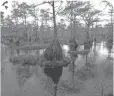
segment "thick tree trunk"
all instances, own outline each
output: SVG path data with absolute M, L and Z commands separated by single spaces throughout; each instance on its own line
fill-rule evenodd
M 56 21 L 55 10 L 54 6 L 55 8 L 54 1 L 52 1 L 53 13 L 53 17 L 54 29 L 54 39 L 57 39 L 57 32 Z

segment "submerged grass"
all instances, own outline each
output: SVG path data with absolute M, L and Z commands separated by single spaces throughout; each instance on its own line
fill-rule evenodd
M 95 64 L 89 64 L 88 62 L 87 66 L 82 67 L 81 69 L 76 72 L 75 72 L 75 76 L 77 76 L 79 80 L 85 81 L 84 80 L 88 80 L 88 79 L 91 79 L 97 77 L 98 73 L 97 73 L 96 66 Z M 88 67 L 87 67 L 88 66 Z
M 84 83 L 82 81 L 76 80 L 75 81 L 73 86 L 70 84 L 68 80 L 60 80 L 59 84 L 59 88 L 58 86 L 59 90 L 57 90 L 61 93 L 65 93 L 64 92 L 68 94 L 72 94 L 79 93 L 84 89 Z

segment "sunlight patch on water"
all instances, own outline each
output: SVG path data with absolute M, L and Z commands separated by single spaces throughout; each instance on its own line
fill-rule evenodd
M 69 57 L 70 56 L 68 52 L 70 49 L 68 45 L 63 45 L 62 48 L 64 52 L 65 56 Z
M 45 50 L 46 49 L 42 49 L 39 51 L 40 55 L 44 55 L 43 54 Z
M 63 45 L 63 48 L 67 53 L 70 49 L 68 45 Z
M 84 50 L 84 46 L 80 46 L 76 49 L 80 51 L 83 50 Z
M 108 55 L 108 51 L 106 47 L 105 48 L 102 41 L 101 44 L 99 51 L 98 49 L 98 51 L 99 55 L 103 55 L 107 56 Z

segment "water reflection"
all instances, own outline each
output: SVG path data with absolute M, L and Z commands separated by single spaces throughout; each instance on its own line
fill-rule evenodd
M 20 90 L 24 87 L 24 83 L 25 84 L 27 80 L 31 78 L 33 74 L 33 71 L 31 70 L 31 66 L 19 65 L 21 66 L 15 66 L 16 74 L 17 83 L 20 89 Z
M 102 43 L 97 43 L 96 46 L 93 42 L 93 46 L 92 46 L 88 55 L 88 62 L 94 63 L 95 64 L 99 64 L 104 61 L 105 61 L 108 56 L 108 54 L 109 50 L 107 49 L 106 42 L 100 42 Z M 86 56 L 78 54 L 78 58 L 76 58 L 75 63 L 75 65 L 78 67 L 75 67 L 79 69 L 85 65 L 85 60 L 86 62 L 85 57 Z M 70 49 L 68 45 L 63 45 L 63 48 L 66 56 L 69 56 L 68 52 Z M 84 50 L 84 46 L 82 45 L 81 45 L 76 49 L 80 51 Z M 110 58 L 108 59 L 113 60 L 114 56 L 114 54 L 112 51 Z M 112 49 L 113 51 L 113 48 Z
M 12 65 L 8 63 L 7 65 L 6 63 L 5 70 L 5 74 L 2 75 L 6 75 L 4 79 L 3 77 L 3 81 L 5 81 L 4 86 L 7 86 L 4 89 L 5 91 L 3 96 L 17 96 L 15 95 L 6 95 L 5 92 L 7 93 L 9 87 L 8 87 L 9 85 L 5 82 L 8 82 L 8 79 L 6 79 L 6 77 L 8 78 L 10 77 L 10 81 L 9 82 L 13 82 L 10 84 L 14 84 L 12 90 L 16 90 L 15 89 L 14 85 L 15 86 L 17 87 L 18 84 L 19 89 L 23 90 L 23 89 L 25 85 L 29 87 L 26 88 L 30 88 L 31 87 L 31 83 L 34 83 L 34 85 L 32 84 L 34 87 L 35 85 L 37 86 L 30 89 L 31 90 L 37 90 L 34 92 L 32 93 L 28 91 L 31 95 L 27 94 L 29 95 L 27 96 L 32 96 L 32 94 L 35 94 L 36 91 L 37 94 L 37 92 L 40 88 L 35 84 L 37 84 L 37 82 L 39 82 L 38 85 L 42 84 L 41 83 L 39 80 L 39 75 L 43 75 L 42 68 L 37 68 L 39 67 L 33 66 L 29 66 L 15 65 L 14 68 L 15 68 L 14 71 L 12 72 L 11 66 L 9 65 Z M 99 60 L 103 61 L 105 56 L 105 60 L 108 55 L 108 50 L 105 45 L 105 43 L 101 42 L 99 45 L 99 43 L 96 45 L 96 51 L 93 51 L 94 47 L 95 48 L 93 45 L 92 50 L 90 50 L 90 57 L 92 57 L 93 58 L 95 54 L 95 57 L 94 61 L 98 61 L 97 63 L 99 64 Z M 82 55 L 78 55 L 78 57 L 75 62 L 76 66 L 76 70 L 81 68 L 81 67 L 85 65 L 85 57 Z M 21 50 L 20 49 L 20 54 L 26 54 L 26 53 L 34 55 L 35 54 L 43 55 L 43 54 L 45 50 L 46 49 L 41 49 L 43 50 L 35 50 L 23 53 L 25 52 Z M 70 49 L 68 45 L 64 45 L 62 46 L 65 56 L 71 56 L 68 53 L 68 52 Z M 62 76 L 62 80 L 64 76 L 64 80 L 68 78 L 68 74 L 67 70 L 64 70 Z M 84 50 L 84 46 L 82 45 L 78 47 L 78 49 L 79 51 Z M 13 72 L 14 72 L 17 74 L 13 75 L 12 75 Z M 7 55 L 5 55 L 5 59 L 3 60 L 5 60 Z M 40 73 L 39 69 L 42 71 Z M 113 54 L 112 52 L 112 55 L 114 58 Z M 39 94 L 34 95 L 37 96 Z M 96 54 L 93 53 L 97 53 L 97 56 Z M 9 54 L 8 54 L 8 55 L 12 56 Z M 46 83 L 50 84 L 47 82 L 46 82 Z M 36 76 L 37 78 L 34 77 Z M 24 91 L 19 91 L 22 92 Z M 19 95 L 22 96 L 24 95 Z M 14 83 L 15 81 L 16 83 Z M 17 85 L 15 84 L 17 83 Z M 89 58 L 89 55 L 88 56 Z M 8 76 L 9 74 L 9 77 Z
M 93 51 L 94 51 L 94 47 L 96 49 L 96 51 L 99 54 L 99 56 L 108 56 L 108 53 L 109 52 L 106 46 L 106 42 L 97 43 L 97 45 L 96 46 L 94 45 L 94 42 L 89 54 L 93 54 L 94 52 Z M 64 48 L 65 52 L 68 52 L 70 49 L 68 45 L 63 45 L 63 48 Z M 80 51 L 84 50 L 84 46 L 82 45 L 77 48 Z M 113 48 L 112 49 L 113 50 Z M 66 54 L 68 54 L 66 53 Z M 96 48 L 95 47 L 96 47 Z M 113 53 L 112 54 L 113 54 Z
M 66 56 L 64 57 L 70 57 L 70 54 L 68 52 L 70 49 L 68 45 L 63 45 L 62 47 L 64 55 Z
M 106 46 L 106 42 L 97 43 L 95 47 L 95 45 L 93 41 L 93 46 L 91 47 L 90 52 L 88 55 L 89 56 L 94 54 L 93 50 L 94 52 L 96 49 L 96 51 L 99 55 L 99 56 L 103 57 L 101 56 L 108 56 L 108 50 Z M 43 54 L 45 50 L 46 49 L 42 49 L 38 50 L 34 50 L 30 51 L 25 50 L 23 51 L 21 50 L 20 54 L 26 54 L 37 55 L 35 54 L 43 55 Z M 71 48 L 67 45 L 63 45 L 62 47 L 64 55 L 68 57 L 70 56 L 68 52 L 70 49 Z M 81 45 L 76 49 L 80 51 L 84 50 L 84 47 L 85 46 Z
M 99 55 L 103 55 L 108 56 L 108 50 L 104 44 L 105 43 L 101 42 L 100 49 L 98 51 Z

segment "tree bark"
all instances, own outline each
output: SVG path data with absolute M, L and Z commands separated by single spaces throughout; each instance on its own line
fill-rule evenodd
M 54 39 L 57 39 L 57 32 L 56 21 L 55 10 L 54 6 L 55 8 L 54 1 L 52 1 L 53 13 L 53 17 L 54 29 Z
M 111 32 L 110 36 L 113 36 L 113 18 L 112 20 L 113 16 L 113 11 L 111 11 L 111 25 L 112 29 L 111 27 Z
M 27 28 L 26 19 L 26 15 L 24 19 L 25 19 L 25 36 L 26 40 L 28 40 L 27 35 Z
M 73 13 L 72 15 L 73 11 L 72 13 L 73 10 L 71 8 L 71 38 L 73 38 L 73 34 L 72 29 L 73 28 L 72 25 L 73 15 L 72 17 Z

